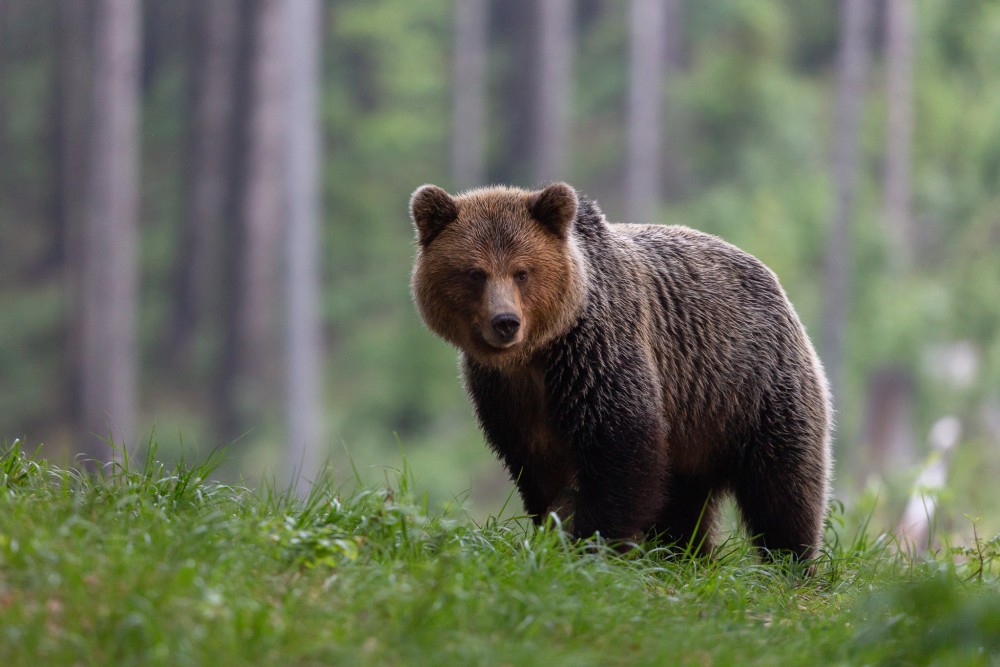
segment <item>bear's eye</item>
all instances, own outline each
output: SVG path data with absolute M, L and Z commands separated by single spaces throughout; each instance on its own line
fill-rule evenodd
M 525 270 L 519 270 L 514 273 L 514 277 L 515 281 L 521 283 L 525 282 L 528 278 L 528 272 Z
M 472 269 L 468 270 L 467 275 L 469 279 L 473 282 L 478 283 L 482 283 L 486 281 L 487 276 L 485 271 L 477 268 Z

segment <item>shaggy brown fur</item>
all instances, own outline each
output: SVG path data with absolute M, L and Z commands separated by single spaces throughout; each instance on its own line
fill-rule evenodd
M 527 511 L 540 520 L 551 510 L 572 521 L 572 532 L 582 538 L 598 532 L 608 539 L 631 539 L 643 533 L 661 533 L 666 540 L 710 549 L 716 506 L 725 493 L 734 494 L 749 533 L 766 551 L 787 550 L 801 558 L 811 557 L 821 541 L 830 467 L 830 412 L 828 390 L 818 358 L 774 274 L 753 257 L 718 238 L 679 226 L 609 225 L 596 205 L 563 183 L 536 192 L 500 187 L 476 190 L 454 197 L 433 185 L 415 191 L 410 206 L 419 245 L 411 284 L 419 312 L 430 329 L 460 349 L 465 381 L 487 440 L 515 479 Z

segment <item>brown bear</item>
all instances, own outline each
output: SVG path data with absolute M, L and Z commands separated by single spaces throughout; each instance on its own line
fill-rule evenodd
M 719 238 L 680 226 L 609 224 L 597 204 L 561 182 L 537 191 L 493 186 L 454 196 L 431 184 L 416 189 L 409 204 L 418 246 L 411 286 L 420 313 L 428 328 L 459 348 L 465 384 L 488 443 L 505 464 L 530 515 L 541 522 L 550 511 L 569 521 L 573 535 L 627 541 L 644 534 L 709 553 L 716 509 L 722 496 L 733 494 L 749 534 L 766 555 L 784 550 L 799 558 L 812 558 L 821 543 L 830 472 L 831 409 L 826 381 L 818 357 L 775 275 L 758 260 Z

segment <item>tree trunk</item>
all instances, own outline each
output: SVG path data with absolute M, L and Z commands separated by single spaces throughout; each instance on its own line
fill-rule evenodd
M 218 311 L 218 293 L 213 289 L 221 280 L 218 269 L 225 202 L 231 182 L 234 102 L 232 82 L 236 72 L 239 26 L 239 0 L 191 0 L 189 7 L 189 23 L 193 44 L 188 62 L 189 120 L 185 176 L 186 208 L 180 242 L 179 257 L 174 278 L 174 309 L 168 349 L 173 359 L 188 357 L 198 325 L 210 314 Z
M 662 173 L 662 151 L 661 146 L 664 79 L 666 67 L 666 53 L 664 37 L 666 32 L 666 6 L 662 0 L 632 0 L 631 4 L 627 174 L 626 179 L 626 216 L 628 222 L 649 223 L 657 203 Z
M 681 144 L 680 137 L 683 130 L 674 114 L 674 75 L 685 67 L 684 28 L 683 18 L 684 14 L 681 0 L 664 0 L 665 22 L 663 41 L 663 49 L 665 60 L 664 109 L 663 114 L 661 147 L 663 176 L 660 184 L 663 194 L 662 198 L 667 200 L 681 196 L 687 187 L 690 177 L 685 157 L 679 149 Z
M 114 454 L 100 439 L 112 434 L 118 447 L 130 445 L 136 433 L 137 405 L 137 361 L 136 318 L 137 296 L 138 128 L 140 96 L 140 8 L 138 0 L 95 0 L 94 49 L 89 166 L 86 202 L 86 225 L 81 266 L 82 301 L 81 382 L 83 451 L 104 460 Z
M 910 154 L 913 119 L 912 59 L 913 53 L 913 24 L 911 0 L 887 0 L 885 26 L 887 113 L 884 178 L 884 208 L 887 251 L 890 266 L 897 279 L 905 279 L 905 273 L 912 267 L 914 242 L 910 218 Z M 915 442 L 912 423 L 914 383 L 905 369 L 885 365 L 871 373 L 866 409 L 868 414 L 864 441 L 870 458 L 866 473 L 884 476 L 891 471 L 909 467 L 915 460 Z
M 279 264 L 283 239 L 281 229 L 287 205 L 285 197 L 286 73 L 286 4 L 281 0 L 258 0 L 244 5 L 240 53 L 241 70 L 236 77 L 236 126 L 239 133 L 233 147 L 234 169 L 229 214 L 232 225 L 229 236 L 226 283 L 230 292 L 227 296 L 226 340 L 220 377 L 222 405 L 218 414 L 223 437 L 232 439 L 243 431 L 251 414 L 258 415 L 273 404 L 270 400 L 276 380 L 278 345 L 276 331 L 279 290 Z
M 886 76 L 887 106 L 884 185 L 884 208 L 890 262 L 895 270 L 906 270 L 912 265 L 914 258 L 914 233 L 910 218 L 910 176 L 913 123 L 913 70 L 914 28 L 912 0 L 886 0 Z
M 859 127 L 865 91 L 865 84 L 869 58 L 869 30 L 871 7 L 869 0 L 842 0 L 840 44 L 837 63 L 837 82 L 832 173 L 834 196 L 830 233 L 826 251 L 825 300 L 822 333 L 822 349 L 824 361 L 831 384 L 835 406 L 839 407 L 842 388 L 843 368 L 843 338 L 848 310 L 850 286 L 849 273 L 851 252 L 850 227 L 855 211 L 857 176 L 860 166 L 859 152 L 860 146 Z
M 461 190 L 482 185 L 485 175 L 486 97 L 486 62 L 488 14 L 487 9 L 487 0 L 462 0 L 455 3 L 455 27 L 452 140 L 452 168 L 455 187 Z
M 537 6 L 539 14 L 537 95 L 534 150 L 535 185 L 557 180 L 567 180 L 566 165 L 570 119 L 570 107 L 572 90 L 573 8 L 571 0 L 540 0 Z
M 877 370 L 870 376 L 866 404 L 867 415 L 862 442 L 867 453 L 867 460 L 862 467 L 865 477 L 872 475 L 882 478 L 889 474 L 905 470 L 915 462 L 912 404 L 913 380 L 907 368 L 890 366 Z M 862 485 L 868 480 L 862 479 Z
M 288 148 L 287 154 L 286 185 L 288 191 L 287 256 L 286 378 L 287 384 L 288 459 L 285 467 L 294 485 L 300 476 L 307 481 L 315 481 L 322 463 L 321 440 L 321 400 L 322 356 L 321 324 L 319 315 L 320 287 L 319 251 L 320 245 L 320 152 L 321 142 L 319 117 L 320 57 L 322 10 L 319 0 L 289 0 L 289 16 L 287 33 L 289 60 L 289 94 L 286 121 Z M 308 491 L 308 484 L 299 483 L 294 486 L 302 494 Z
M 258 386 L 254 393 L 260 394 L 263 382 L 273 378 L 273 368 L 268 368 L 268 351 L 276 348 L 276 306 L 279 293 L 279 264 L 281 255 L 282 223 L 286 212 L 285 173 L 287 71 L 285 35 L 287 29 L 284 0 L 261 0 L 257 18 L 249 134 L 247 164 L 247 187 L 242 215 L 246 231 L 242 282 L 241 339 L 240 352 L 241 364 Z
M 53 89 L 53 158 L 54 164 L 53 235 L 49 261 L 52 265 L 61 267 L 68 260 L 68 248 L 78 245 L 85 194 L 85 182 L 87 146 L 87 97 L 89 74 L 89 52 L 88 48 L 90 16 L 87 0 L 64 0 L 56 7 L 56 54 L 55 85 Z
M 663 50 L 668 73 L 679 70 L 685 67 L 686 63 L 683 22 L 684 15 L 682 0 L 663 0 L 665 7 L 664 45 Z
M 496 42 L 495 47 L 502 65 L 498 82 L 496 99 L 490 110 L 496 110 L 498 135 L 495 153 L 491 155 L 487 178 L 495 182 L 508 183 L 528 183 L 536 176 L 530 158 L 534 153 L 532 146 L 536 133 L 534 126 L 536 102 L 534 95 L 538 73 L 537 49 L 532 48 L 537 42 L 536 35 L 539 28 L 535 0 L 505 0 L 491 3 L 489 34 Z
M 75 361 L 82 358 L 82 312 L 83 302 L 81 255 L 85 225 L 87 156 L 90 61 L 90 13 L 88 0 L 66 0 L 58 5 L 55 16 L 56 64 L 52 106 L 53 144 L 53 235 L 47 264 L 60 267 L 67 300 L 65 351 L 68 359 Z M 82 424 L 81 364 L 73 364 L 66 379 L 63 398 L 73 422 Z M 74 444 L 80 453 L 85 445 L 82 441 Z

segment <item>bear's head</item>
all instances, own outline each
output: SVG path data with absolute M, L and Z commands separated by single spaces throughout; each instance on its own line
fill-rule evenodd
M 412 276 L 412 290 L 421 316 L 429 328 L 481 364 L 498 367 L 521 364 L 552 339 L 566 331 L 576 319 L 585 295 L 585 264 L 571 232 L 578 208 L 577 193 L 567 184 L 555 183 L 538 192 L 504 187 L 477 189 L 454 197 L 435 185 L 423 185 L 413 193 L 409 209 L 416 231 L 418 251 Z

